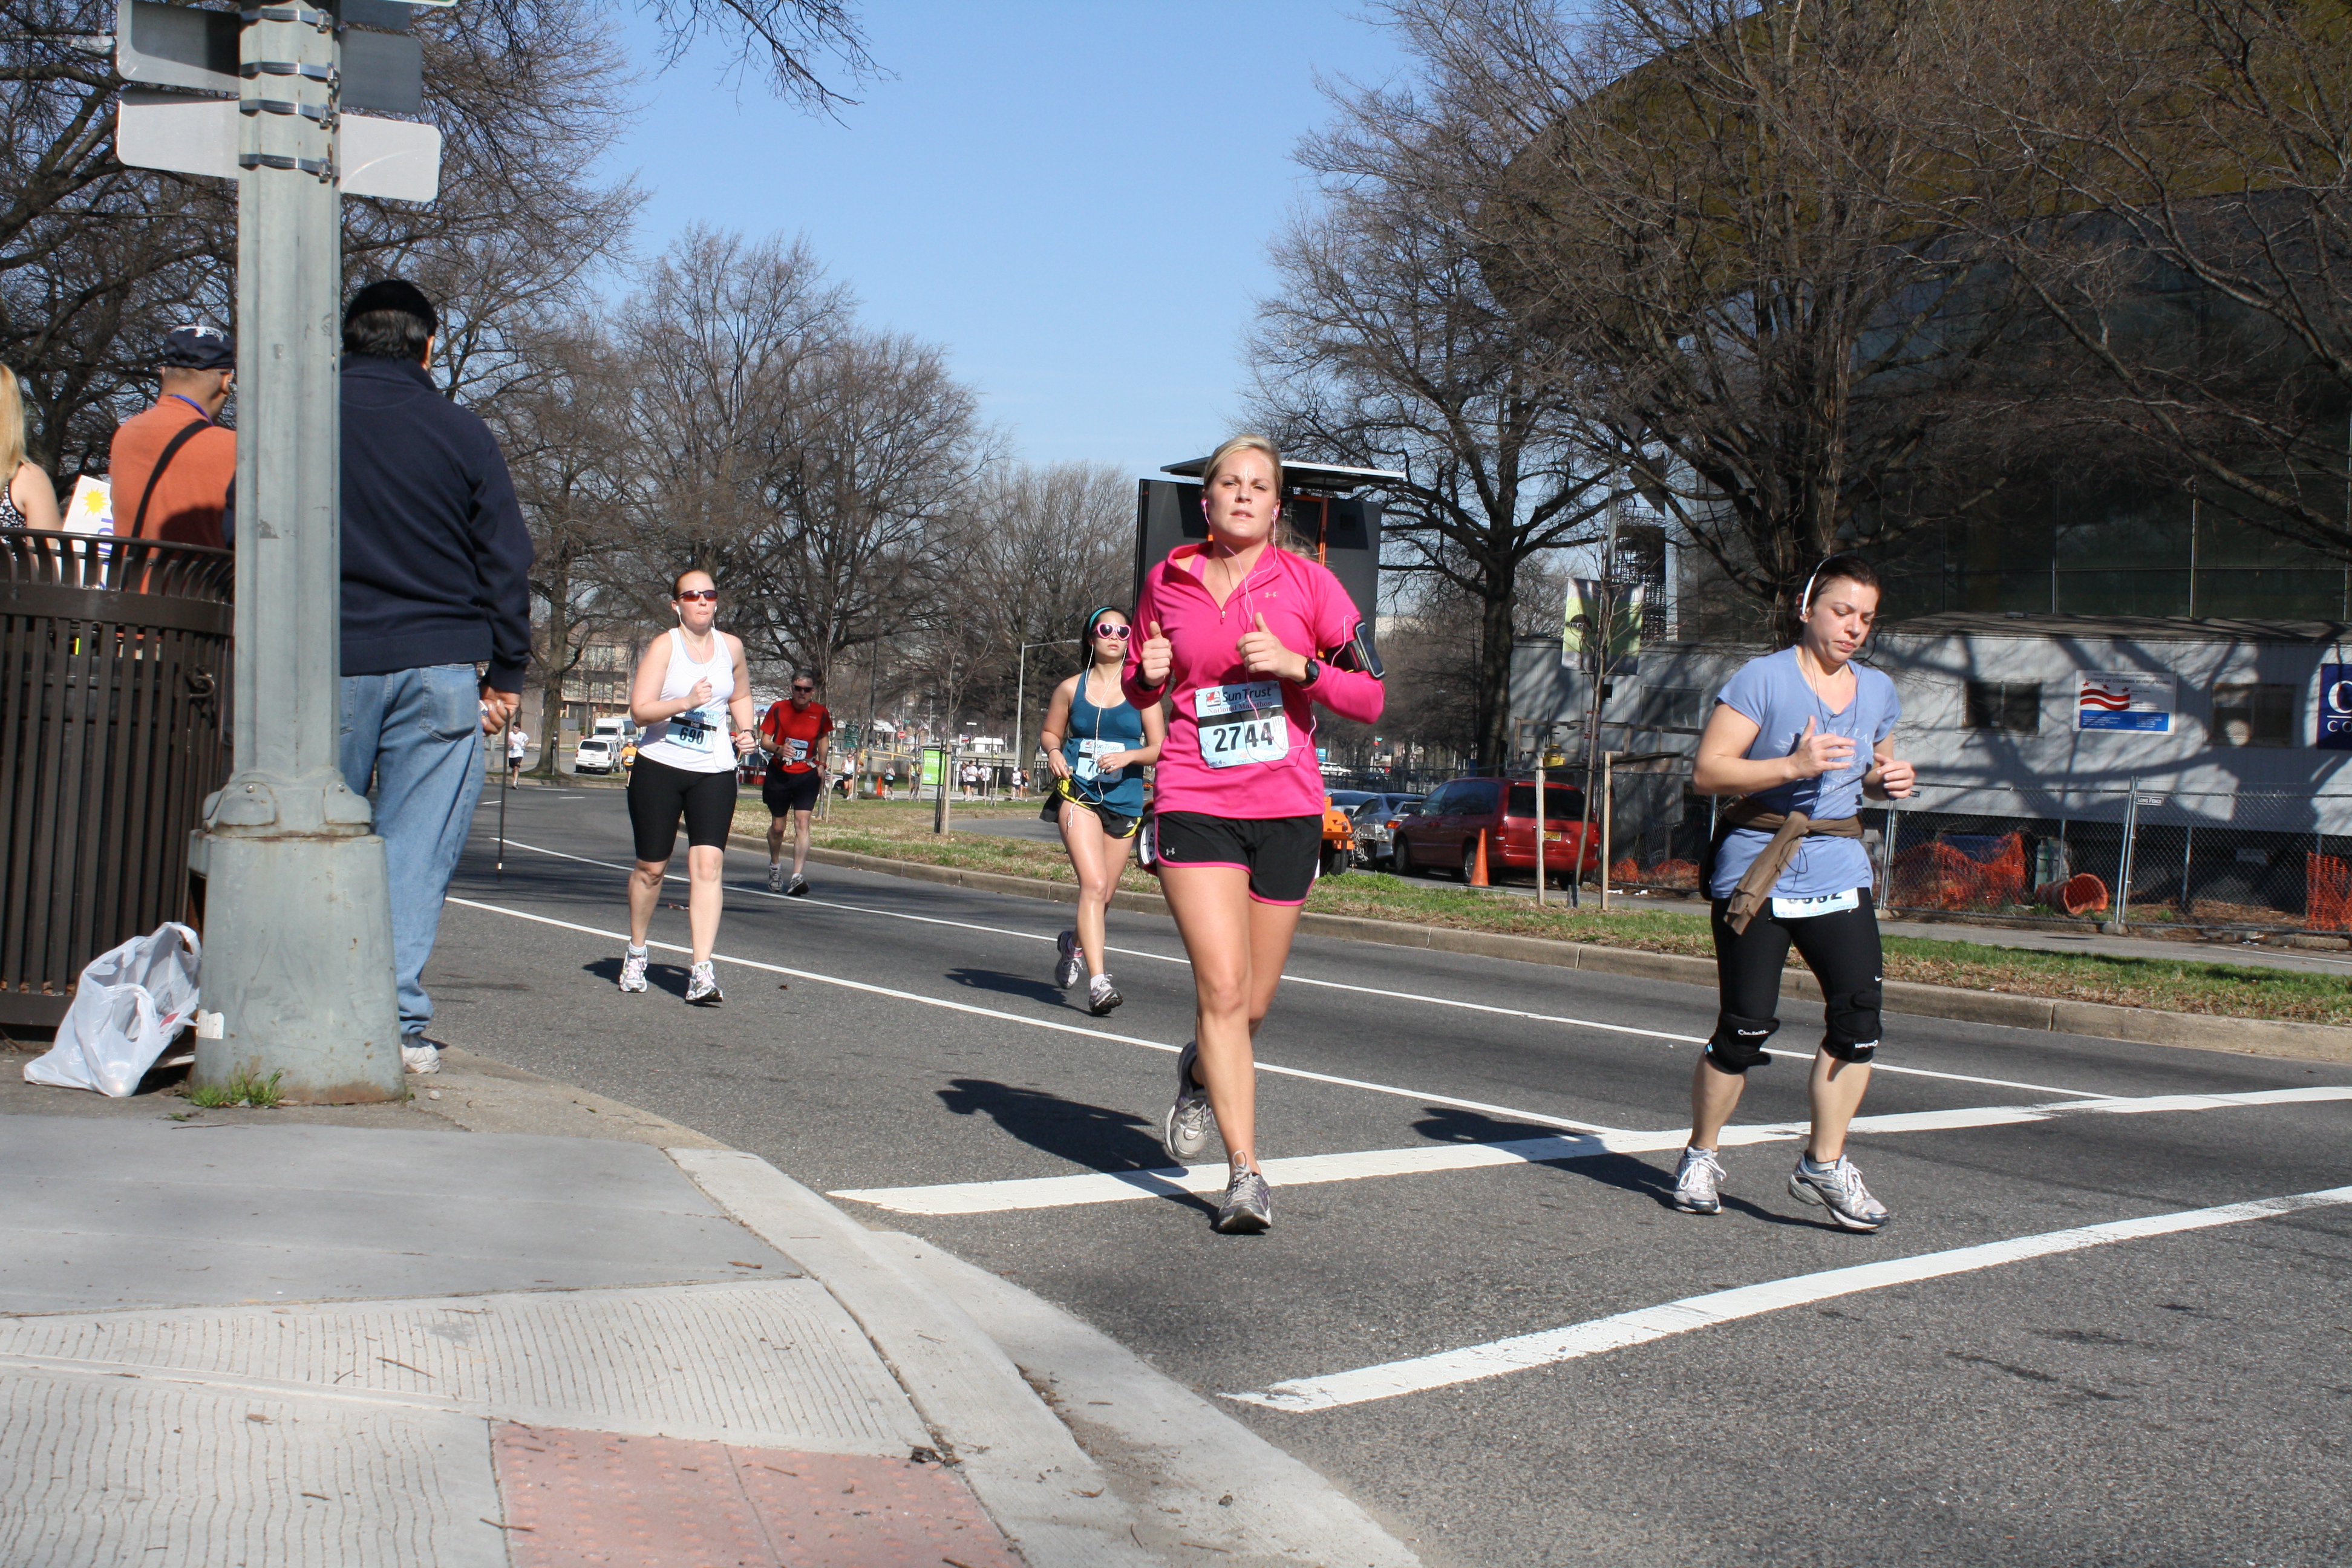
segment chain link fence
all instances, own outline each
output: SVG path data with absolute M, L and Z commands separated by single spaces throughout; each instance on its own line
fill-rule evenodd
M 2190 929 L 2210 933 L 2309 932 L 2352 937 L 2352 836 L 2322 831 L 2322 825 L 2352 825 L 2352 799 L 2294 791 L 2177 791 L 2144 784 L 2040 792 L 1929 782 L 1901 804 L 1864 804 L 1861 815 L 1879 904 L 1884 911 L 2090 930 L 2105 925 Z M 1605 844 L 1612 889 L 1661 894 L 1697 892 L 1700 865 L 1724 801 L 1694 794 L 1687 756 L 1623 762 L 1610 770 Z
M 1910 800 L 1864 813 L 1878 825 L 1880 898 L 1887 909 L 1990 917 L 2011 922 L 2170 926 L 2212 932 L 2352 932 L 2352 837 L 2319 831 L 2320 823 L 2346 821 L 2343 802 L 2290 791 L 2196 792 L 2130 784 L 2029 796 L 2022 792 L 1929 784 Z

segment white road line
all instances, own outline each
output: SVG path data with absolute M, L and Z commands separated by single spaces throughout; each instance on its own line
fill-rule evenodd
M 2091 1226 L 1815 1273 L 1694 1297 L 1549 1331 L 1329 1375 L 1281 1382 L 1264 1391 L 1224 1394 L 1228 1398 L 1288 1413 L 1318 1412 L 1416 1393 L 1598 1354 L 1714 1325 L 1847 1295 L 2082 1249 L 2276 1216 L 2307 1208 L 2352 1203 L 2352 1185 L 2298 1194 Z
M 1173 1055 L 1181 1049 L 1179 1046 L 952 1001 L 803 970 L 713 952 L 715 962 L 1049 1031 L 1140 1047 Z M 1281 1066 L 1259 1059 L 1257 1071 L 1414 1100 L 1422 1103 L 1475 1110 L 1578 1131 L 1606 1131 L 1591 1123 L 1495 1104 Z M 625 934 L 451 895 L 446 902 L 625 943 Z M 678 953 L 691 953 L 688 946 L 651 941 L 647 946 Z
M 1307 985 L 1504 1016 L 1663 1040 L 1671 1044 L 1706 1045 L 1706 1037 L 1478 1004 L 1453 998 L 1400 992 L 1285 973 L 1285 984 Z M 870 908 L 807 896 L 791 901 L 817 907 L 1049 943 L 1055 937 L 971 922 Z M 1944 1072 L 1878 1062 L 1873 1071 L 2037 1092 L 2099 1098 L 2098 1092 Z M 508 847 L 625 872 L 633 868 L 508 839 Z M 1109 952 L 1181 965 L 1190 963 L 1182 957 L 1110 946 Z M 729 884 L 734 890 L 767 899 L 783 900 L 788 897 L 751 884 Z M 1787 1059 L 1811 1061 L 1814 1052 L 1768 1048 L 1768 1054 Z M 673 874 L 667 880 L 685 881 L 688 879 Z M 756 854 L 749 850 L 730 848 L 732 853 Z
M 1687 1140 L 1686 1128 L 1654 1131 L 1601 1131 L 1580 1136 L 1428 1145 L 1268 1160 L 1261 1167 L 1272 1184 L 1282 1186 L 1676 1150 Z M 1222 1192 L 1227 1169 L 1218 1164 L 934 1185 L 833 1191 L 827 1194 L 909 1215 L 965 1215 L 1088 1205 L 1192 1193 Z M 1880 1134 L 2024 1124 L 2072 1114 L 2202 1110 L 2238 1107 L 2352 1100 L 2352 1086 L 2329 1086 L 2216 1095 L 2181 1095 L 1979 1108 L 1859 1117 L 1851 1125 L 1854 1133 Z M 1721 1136 L 1726 1146 L 1794 1141 L 1808 1131 L 1805 1123 L 1727 1126 Z

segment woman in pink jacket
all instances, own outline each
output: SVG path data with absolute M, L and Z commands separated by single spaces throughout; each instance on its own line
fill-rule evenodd
M 1177 1094 L 1163 1128 L 1170 1157 L 1188 1166 L 1206 1149 L 1212 1119 L 1226 1147 L 1231 1178 L 1214 1224 L 1221 1232 L 1257 1233 L 1271 1227 L 1271 1196 L 1255 1158 L 1254 1037 L 1269 1009 L 1319 858 L 1325 792 L 1316 753 L 1314 705 L 1367 722 L 1380 716 L 1385 698 L 1370 641 L 1347 593 L 1325 566 L 1277 547 L 1282 471 L 1277 450 L 1263 437 L 1238 436 L 1216 448 L 1202 477 L 1209 542 L 1181 546 L 1149 573 L 1132 621 L 1147 632 L 1132 645 L 1125 674 L 1126 695 L 1139 709 L 1169 703 L 1168 730 L 1154 777 L 1155 867 L 1196 973 L 1196 1037 L 1180 1055 Z

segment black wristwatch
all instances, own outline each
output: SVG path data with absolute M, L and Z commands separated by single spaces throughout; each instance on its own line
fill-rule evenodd
M 1319 679 L 1323 666 L 1320 660 L 1313 657 L 1308 657 L 1305 661 L 1303 677 L 1297 683 L 1302 689 L 1313 687 Z

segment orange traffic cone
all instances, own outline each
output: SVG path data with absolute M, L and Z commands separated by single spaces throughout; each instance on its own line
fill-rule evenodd
M 1487 834 L 1483 828 L 1478 834 L 1471 887 L 1491 887 L 1487 857 Z

